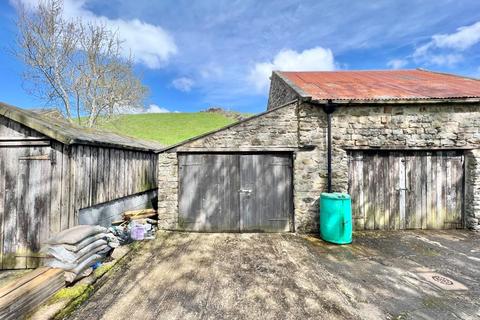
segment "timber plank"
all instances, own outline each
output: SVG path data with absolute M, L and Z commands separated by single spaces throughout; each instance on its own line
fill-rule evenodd
M 105 201 L 105 173 L 106 163 L 104 158 L 105 150 L 104 148 L 99 148 L 98 154 L 97 173 L 97 199 L 98 203 L 101 203 Z
M 63 159 L 62 148 L 62 144 L 54 143 L 51 150 L 52 164 L 51 174 L 49 178 L 49 183 L 51 187 L 50 194 L 50 207 L 48 221 L 49 219 L 47 237 L 61 231 L 61 215 L 66 213 L 61 211 L 62 192 L 61 188 L 62 182 Z
M 63 271 L 59 269 L 55 269 L 47 268 L 46 270 L 42 269 L 39 273 L 32 272 L 33 275 L 27 274 L 25 278 L 29 279 L 20 279 L 14 283 L 15 287 L 6 294 L 0 297 L 0 318 L 5 319 L 16 319 L 25 317 L 27 313 L 45 301 L 58 290 L 65 285 Z
M 387 153 L 383 153 L 382 157 L 383 171 L 384 192 L 383 197 L 383 204 L 384 208 L 382 229 L 384 230 L 388 230 L 390 225 L 390 198 L 392 197 L 391 180 L 389 176 L 390 169 L 389 162 L 389 156 Z
M 4 204 L 5 196 L 5 183 L 6 179 L 5 174 L 5 160 L 6 156 L 5 153 L 5 149 L 0 148 L 0 268 L 2 267 L 4 240 L 5 231 L 4 227 L 5 211 L 5 202 Z
M 377 152 L 374 157 L 374 166 L 375 168 L 374 173 L 375 179 L 374 188 L 376 189 L 375 194 L 375 198 L 374 229 L 384 229 L 385 223 L 384 217 L 385 211 L 384 199 L 385 189 L 385 183 L 384 172 L 383 157 Z
M 428 181 L 427 162 L 428 153 L 425 153 L 421 158 L 420 164 L 421 172 L 420 178 L 421 182 L 420 184 L 421 188 L 421 213 L 419 218 L 420 220 L 420 224 L 419 228 L 424 229 L 426 229 L 427 204 L 428 203 L 427 182 Z
M 50 268 L 46 267 L 41 267 L 37 268 L 17 279 L 8 283 L 2 287 L 0 287 L 0 298 L 1 298 L 8 294 L 17 288 L 28 282 L 47 271 Z
M 0 298 L 0 306 L 4 307 L 5 306 L 10 304 L 22 296 L 31 292 L 36 288 L 43 284 L 47 281 L 49 281 L 59 276 L 63 276 L 63 270 L 50 268 L 46 268 L 48 269 L 26 282 L 24 282 L 21 286 L 17 286 L 14 290 L 5 295 Z
M 5 161 L 5 199 L 4 204 L 5 208 L 4 221 L 4 233 L 3 252 L 2 269 L 14 269 L 17 265 L 15 256 L 17 240 L 17 193 L 17 178 L 20 173 L 18 167 L 19 163 L 17 160 L 22 149 L 8 148 L 10 149 L 5 149 L 6 156 Z
M 406 194 L 407 182 L 406 165 L 406 161 L 407 161 L 406 157 L 399 153 L 399 224 L 397 229 L 405 229 L 406 225 Z
M 442 151 L 438 151 L 437 154 L 437 201 L 436 203 L 437 207 L 435 221 L 435 229 L 441 229 L 444 227 L 444 223 L 446 219 L 446 190 L 445 185 L 446 181 L 445 164 L 444 154 Z
M 375 226 L 374 222 L 375 220 L 375 202 L 374 204 L 375 199 L 374 197 L 375 191 L 374 178 L 375 180 L 374 167 L 374 163 L 372 160 L 373 157 L 369 154 L 365 156 L 364 168 L 364 175 L 367 179 L 367 184 L 363 188 L 367 190 L 365 198 L 365 229 L 369 230 L 373 230 Z
M 90 168 L 89 170 L 91 175 L 90 194 L 89 205 L 91 206 L 97 204 L 97 198 L 98 178 L 97 174 L 98 160 L 98 154 L 99 148 L 95 147 L 91 147 L 91 155 Z
M 117 185 L 118 195 L 119 197 L 123 197 L 128 195 L 125 191 L 125 184 L 127 176 L 125 170 L 125 162 L 127 161 L 125 153 L 125 151 L 121 150 L 119 156 L 120 156 L 119 167 L 119 180 Z

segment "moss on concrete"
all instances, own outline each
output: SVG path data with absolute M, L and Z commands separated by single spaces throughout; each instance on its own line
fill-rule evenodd
M 112 269 L 113 265 L 113 264 L 108 263 L 110 264 L 103 264 L 94 271 L 94 275 L 96 278 L 100 278 L 101 277 L 110 270 Z
M 91 285 L 78 285 L 70 288 L 66 288 L 59 291 L 55 296 L 58 295 L 64 299 L 71 299 L 70 303 L 67 304 L 66 307 L 61 310 L 54 316 L 53 320 L 58 320 L 63 319 L 70 315 L 74 310 L 90 297 L 94 290 L 94 287 Z M 73 290 L 67 290 L 71 288 Z M 63 292 L 61 291 L 66 290 Z
M 86 284 L 78 284 L 71 287 L 64 288 L 59 291 L 50 299 L 48 303 L 51 304 L 55 303 L 61 300 L 71 300 L 76 298 L 82 295 L 91 286 Z

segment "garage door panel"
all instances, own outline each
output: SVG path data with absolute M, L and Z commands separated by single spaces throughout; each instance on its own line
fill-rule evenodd
M 352 208 L 355 228 L 360 229 L 439 229 L 461 228 L 463 224 L 464 172 L 464 160 L 463 153 L 458 151 L 440 151 L 430 152 L 394 151 L 363 152 L 357 151 L 351 153 L 349 168 L 349 191 L 352 195 Z M 363 228 L 361 221 L 364 216 Z
M 264 163 L 264 188 L 265 192 L 263 222 L 267 231 L 289 231 L 290 219 L 290 214 L 292 206 L 291 197 L 291 161 L 289 156 L 277 156 L 268 157 L 270 158 Z
M 292 194 L 292 188 L 291 161 L 290 157 L 284 157 L 279 159 L 277 157 L 272 164 L 274 173 L 273 174 L 273 184 L 274 188 L 273 197 L 274 209 L 272 213 L 271 221 L 275 221 L 276 224 L 275 229 L 282 231 L 290 231 L 291 216 L 290 213 L 293 206 L 291 194 Z
M 422 229 L 422 214 L 423 210 L 422 206 L 423 202 L 423 189 L 425 186 L 423 175 L 424 171 L 422 167 L 422 154 L 415 153 L 405 157 L 406 183 L 406 199 L 405 222 L 405 229 Z
M 400 175 L 399 175 L 401 159 L 397 153 L 389 153 L 388 156 L 388 161 L 389 173 L 388 177 L 389 183 L 388 200 L 389 204 L 388 217 L 388 226 L 385 228 L 390 230 L 399 229 L 400 223 L 400 214 L 399 216 L 400 208 Z
M 187 224 L 195 223 L 196 217 L 200 215 L 201 207 L 201 199 L 203 198 L 203 194 L 197 190 L 201 180 L 203 179 L 203 170 L 202 172 L 201 162 L 196 165 L 192 164 L 187 164 L 187 160 L 186 157 L 181 157 L 179 162 L 182 164 L 179 167 L 180 185 L 182 186 L 179 191 L 179 195 L 181 200 L 179 203 L 179 210 L 180 214 L 179 221 L 180 224 Z
M 375 200 L 374 196 L 375 194 L 374 190 L 375 184 L 375 180 L 374 171 L 375 171 L 373 159 L 371 155 L 367 155 L 364 159 L 363 174 L 365 178 L 363 187 L 364 191 L 365 221 L 365 230 L 374 230 L 375 205 Z
M 365 225 L 364 199 L 363 184 L 364 186 L 363 180 L 364 176 L 363 172 L 363 152 L 352 152 L 350 160 L 350 168 L 349 183 L 350 189 L 352 194 L 356 194 L 357 196 L 352 198 L 352 213 L 353 225 L 356 230 L 363 230 Z
M 291 190 L 291 157 L 287 155 L 259 154 L 189 154 L 179 156 L 180 183 L 179 200 L 179 226 L 186 230 L 209 231 L 289 231 L 292 208 Z
M 291 202 L 291 184 L 290 157 L 288 156 L 258 154 L 258 155 L 240 155 L 241 177 L 241 190 L 240 194 L 241 200 L 241 225 L 242 231 L 289 231 L 289 221 Z
M 237 176 L 238 165 L 235 157 L 228 155 L 219 156 L 196 154 L 180 157 L 180 174 L 179 226 L 187 230 L 204 231 L 238 231 L 239 227 L 238 216 L 238 188 L 239 188 Z
M 463 190 L 463 158 L 456 156 L 454 152 L 446 153 L 445 159 L 447 168 L 446 173 L 446 209 L 446 219 L 445 223 L 449 224 L 448 228 L 460 228 L 462 224 L 462 217 L 461 213 L 463 208 L 461 197 Z

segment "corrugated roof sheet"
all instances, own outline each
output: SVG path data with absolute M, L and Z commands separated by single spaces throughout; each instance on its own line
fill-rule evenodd
M 163 146 L 157 143 L 119 135 L 111 132 L 95 129 L 88 129 L 79 127 L 63 122 L 45 118 L 34 112 L 19 108 L 0 102 L 0 114 L 8 118 L 20 123 L 41 133 L 48 137 L 68 145 L 75 144 L 83 144 L 94 145 L 136 150 L 156 152 L 162 150 Z
M 360 101 L 368 100 L 375 101 L 404 100 L 480 98 L 480 80 L 453 75 L 417 69 L 413 70 L 357 71 L 306 72 L 276 72 L 283 79 L 302 96 L 310 97 L 314 100 L 337 100 Z

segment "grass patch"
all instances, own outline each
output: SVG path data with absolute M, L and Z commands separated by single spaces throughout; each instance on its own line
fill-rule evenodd
M 166 146 L 178 143 L 187 139 L 215 130 L 235 122 L 234 119 L 223 114 L 206 112 L 199 112 L 197 113 L 172 113 L 150 114 L 121 115 L 108 122 L 101 124 L 101 128 L 135 138 L 154 141 Z

